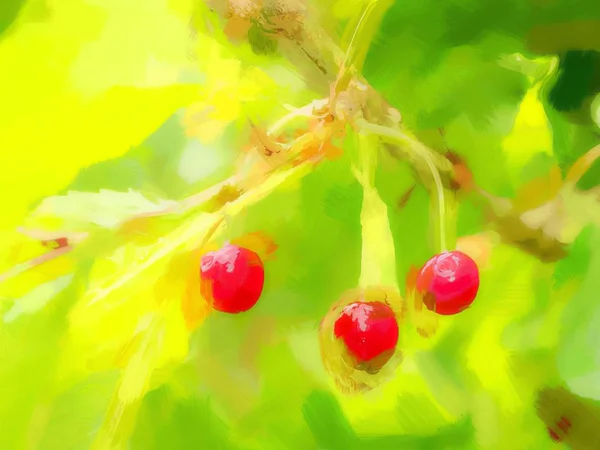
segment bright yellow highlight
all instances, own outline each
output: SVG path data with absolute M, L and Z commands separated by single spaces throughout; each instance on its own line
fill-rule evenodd
M 210 144 L 220 137 L 228 124 L 240 118 L 253 119 L 245 115 L 244 103 L 255 102 L 260 98 L 270 98 L 275 95 L 277 86 L 271 78 L 258 68 L 253 67 L 243 68 L 239 59 L 235 59 L 226 48 L 207 36 L 201 36 L 197 47 L 198 57 L 202 64 L 202 70 L 206 78 L 202 90 L 202 101 L 197 103 L 191 108 L 186 117 L 186 125 L 189 135 L 196 137 L 205 144 Z M 268 112 L 265 108 L 262 112 L 260 104 L 253 104 L 252 111 L 257 113 Z
M 387 206 L 380 197 L 374 184 L 376 166 L 378 159 L 378 148 L 370 139 L 364 136 L 359 136 L 359 150 L 360 172 L 355 171 L 357 177 L 363 188 L 363 200 L 360 217 L 362 228 L 361 274 L 358 284 L 363 287 L 376 286 L 396 286 L 396 274 L 394 242 L 389 223 Z
M 539 99 L 541 82 L 528 91 L 521 104 L 511 132 L 504 140 L 503 147 L 506 157 L 506 163 L 508 168 L 515 177 L 519 175 L 519 171 L 528 160 L 536 154 L 543 153 L 552 154 L 552 133 L 542 104 Z
M 20 25 L 0 40 L 0 59 L 4 68 L 0 85 L 2 104 L 0 111 L 0 163 L 3 173 L 0 183 L 0 192 L 10 192 L 10 196 L 3 195 L 3 213 L 0 217 L 0 226 L 12 227 L 19 224 L 30 203 L 64 188 L 82 168 L 101 161 L 121 156 L 133 147 L 139 144 L 177 110 L 198 98 L 198 86 L 179 84 L 169 64 L 176 63 L 180 65 L 185 54 L 186 23 L 169 14 L 164 2 L 156 0 L 97 2 L 93 5 L 83 0 L 53 2 L 52 11 L 43 21 L 32 19 L 38 13 L 31 4 L 23 11 Z M 157 78 L 156 71 L 144 69 L 153 65 L 161 65 L 164 76 Z M 135 10 L 137 19 L 143 22 L 132 31 L 130 20 Z M 153 73 L 154 79 L 148 78 L 147 73 Z
M 492 279 L 484 273 L 481 286 L 487 285 L 480 294 L 482 298 L 490 300 L 480 311 L 485 312 L 478 323 L 465 354 L 467 367 L 481 385 L 482 391 L 473 393 L 480 410 L 475 417 L 484 448 L 505 448 L 513 442 L 511 438 L 535 412 L 525 407 L 533 401 L 533 390 L 523 391 L 523 378 L 528 378 L 528 374 L 519 374 L 512 368 L 511 351 L 506 348 L 506 330 L 513 323 L 522 319 L 532 308 L 535 294 L 531 280 L 535 277 L 535 264 L 532 259 L 507 246 L 497 246 L 489 267 L 495 271 L 496 276 Z M 494 293 L 492 301 L 487 292 Z

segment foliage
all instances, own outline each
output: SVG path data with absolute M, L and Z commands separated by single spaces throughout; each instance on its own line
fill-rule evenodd
M 597 448 L 586 430 L 597 428 L 600 393 L 597 336 L 600 118 L 600 3 L 440 0 L 375 1 L 309 0 L 261 6 L 253 1 L 207 0 L 26 1 L 0 5 L 0 66 L 0 128 L 3 212 L 0 218 L 0 342 L 1 354 L 0 449 L 344 449 L 554 449 L 547 431 L 561 415 L 561 401 L 543 401 L 550 392 L 564 399 L 565 413 L 584 418 L 563 441 L 577 449 Z M 447 234 L 447 243 L 475 255 L 481 268 L 481 289 L 474 306 L 459 315 L 441 318 L 411 316 L 402 326 L 402 363 L 372 390 L 357 396 L 340 391 L 324 367 L 319 350 L 319 322 L 343 293 L 358 286 L 367 275 L 379 282 L 394 280 L 405 298 L 412 271 L 438 250 L 440 230 Z M 266 256 L 266 287 L 262 298 L 252 311 L 234 317 L 210 311 L 200 296 L 197 277 L 199 256 L 227 240 L 247 242 Z M 368 187 L 357 171 L 365 151 L 379 153 Z M 423 154 L 435 164 L 446 196 L 441 221 L 434 182 Z M 364 233 L 363 188 L 378 210 L 370 225 L 378 233 Z M 428 339 L 415 330 L 423 327 L 432 332 Z

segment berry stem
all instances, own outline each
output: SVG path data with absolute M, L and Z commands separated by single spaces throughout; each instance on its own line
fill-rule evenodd
M 205 246 L 208 242 L 216 237 L 228 236 L 228 228 L 227 224 L 239 213 L 243 211 L 250 206 L 265 198 L 278 187 L 286 182 L 299 180 L 312 171 L 313 165 L 318 161 L 314 160 L 308 160 L 297 166 L 280 173 L 275 173 L 262 184 L 251 191 L 243 194 L 238 198 L 230 203 L 225 204 L 214 216 L 217 217 L 203 235 L 202 242 L 199 247 Z
M 439 219 L 439 245 L 441 251 L 447 251 L 446 224 L 446 206 L 444 188 L 439 171 L 432 157 L 432 151 L 422 144 L 401 131 L 383 126 L 374 124 L 363 119 L 359 119 L 355 122 L 360 129 L 378 136 L 390 142 L 398 145 L 402 147 L 408 147 L 411 156 L 416 156 L 425 163 L 433 179 L 437 195 L 437 199 Z
M 306 175 L 312 172 L 314 165 L 319 162 L 320 157 L 307 160 L 296 166 L 284 171 L 275 172 L 261 184 L 257 186 L 252 190 L 242 194 L 239 198 L 223 206 L 221 212 L 226 212 L 232 217 L 249 206 L 268 196 L 271 192 L 284 183 L 301 179 Z
M 186 214 L 214 200 L 225 188 L 235 188 L 241 184 L 238 176 L 234 175 L 220 182 L 169 206 L 162 210 L 149 214 L 140 215 L 135 217 L 151 217 L 172 214 Z M 308 104 L 293 110 L 288 114 L 282 117 L 267 130 L 266 136 L 271 137 L 281 132 L 285 127 L 298 118 L 302 117 L 306 118 L 315 117 L 312 112 L 322 103 L 327 100 L 316 100 Z M 276 167 L 275 170 L 280 169 Z M 244 179 L 243 181 L 249 181 Z
M 313 113 L 314 109 L 318 107 L 317 104 L 328 101 L 325 99 L 323 100 L 315 100 L 308 104 L 301 107 L 292 109 L 289 113 L 282 117 L 273 124 L 267 131 L 267 136 L 272 136 L 277 134 L 283 131 L 285 127 L 298 118 L 302 117 L 307 118 L 312 118 L 314 117 Z
M 341 62 L 338 74 L 332 88 L 332 111 L 334 108 L 335 100 L 340 93 L 347 88 L 353 74 L 361 72 L 367 52 L 385 13 L 394 2 L 390 0 L 370 0 L 364 7 L 360 15 L 355 20 L 351 21 L 345 31 L 345 40 L 349 40 L 347 49 Z
M 378 150 L 376 146 L 368 136 L 359 135 L 358 162 L 359 168 L 353 167 L 355 176 L 363 188 L 363 199 L 361 213 L 362 237 L 361 262 L 361 271 L 359 282 L 360 287 L 379 286 L 396 286 L 396 268 L 394 243 L 389 224 L 387 206 L 380 198 L 374 184 L 377 164 Z

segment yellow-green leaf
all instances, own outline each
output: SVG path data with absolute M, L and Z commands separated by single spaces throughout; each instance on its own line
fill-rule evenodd
M 0 164 L 3 169 L 0 192 L 10 192 L 11 196 L 4 196 L 0 226 L 17 226 L 30 203 L 64 188 L 80 169 L 100 161 L 120 156 L 141 142 L 175 112 L 198 97 L 197 86 L 179 84 L 179 70 L 189 64 L 187 23 L 169 12 L 167 2 L 160 0 L 145 0 L 98 2 L 92 3 L 82 0 L 65 0 L 52 5 L 51 11 L 39 18 L 39 2 L 27 2 L 13 29 L 0 40 L 0 66 L 11 68 L 0 73 L 0 97 L 2 101 L 0 112 Z M 131 17 L 136 17 L 137 30 L 131 33 Z
M 39 206 L 30 214 L 26 226 L 35 229 L 52 229 L 57 228 L 64 231 L 80 231 L 95 227 L 109 228 L 113 229 L 125 221 L 137 215 L 157 213 L 175 205 L 173 201 L 162 200 L 152 201 L 139 192 L 133 191 L 121 192 L 109 190 L 101 190 L 97 192 L 85 192 L 71 191 L 64 195 L 49 197 L 43 200 Z
M 520 106 L 519 111 L 515 119 L 513 128 L 509 135 L 504 139 L 503 145 L 507 166 L 513 178 L 513 182 L 517 182 L 522 168 L 527 161 L 536 154 L 541 153 L 552 155 L 552 134 L 542 103 L 540 102 L 539 95 L 540 84 L 537 84 L 528 91 Z

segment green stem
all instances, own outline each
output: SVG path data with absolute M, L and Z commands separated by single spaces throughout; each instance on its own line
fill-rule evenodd
M 314 106 L 314 102 L 303 106 L 292 111 L 286 115 L 281 118 L 270 127 L 267 131 L 267 136 L 272 136 L 277 134 L 284 130 L 285 127 L 298 118 L 308 118 L 313 117 L 312 113 Z
M 164 210 L 153 214 L 154 215 L 162 215 L 172 213 L 187 213 L 197 208 L 210 202 L 221 193 L 222 189 L 229 186 L 234 187 L 239 185 L 238 177 L 235 175 L 187 198 Z M 314 117 L 312 112 L 318 102 L 324 102 L 324 100 L 319 100 L 310 103 L 294 110 L 281 118 L 276 122 L 267 130 L 266 135 L 270 137 L 279 133 L 288 125 L 298 118 L 307 118 Z
M 368 20 L 377 2 L 376 0 L 368 3 L 361 14 L 356 24 L 352 24 L 354 25 L 351 38 L 341 67 L 341 72 L 347 70 L 355 61 L 360 65 L 360 61 L 356 61 L 358 53 L 357 44 L 358 41 L 357 36 L 363 33 L 369 21 Z M 357 70 L 361 70 L 361 67 L 357 67 Z
M 266 180 L 262 184 L 243 194 L 236 200 L 223 206 L 221 212 L 227 211 L 229 215 L 233 216 L 243 210 L 266 197 L 278 187 L 286 182 L 290 182 L 299 180 L 312 171 L 315 165 L 320 159 L 307 160 L 296 166 L 283 171 L 275 172 Z
M 389 142 L 409 149 L 409 156 L 416 156 L 425 163 L 432 176 L 437 194 L 438 211 L 440 226 L 439 224 L 440 243 L 441 251 L 447 250 L 446 227 L 446 206 L 444 188 L 438 168 L 434 162 L 433 157 L 433 152 L 424 145 L 401 131 L 383 126 L 374 124 L 363 119 L 359 119 L 355 122 L 359 129 L 366 131 L 372 134 L 376 135 Z
M 387 206 L 381 199 L 374 185 L 377 162 L 377 147 L 365 136 L 359 136 L 359 163 L 360 169 L 355 169 L 355 175 L 363 187 L 363 199 L 361 211 L 362 238 L 360 287 L 376 286 L 396 286 L 396 269 L 394 243 L 389 224 Z
M 370 0 L 356 21 L 349 24 L 346 30 L 346 34 L 351 33 L 350 40 L 339 69 L 337 76 L 330 93 L 331 97 L 330 110 L 335 111 L 337 96 L 343 91 L 347 89 L 354 75 L 361 72 L 368 49 L 373 38 L 386 11 L 394 3 L 390 0 Z

